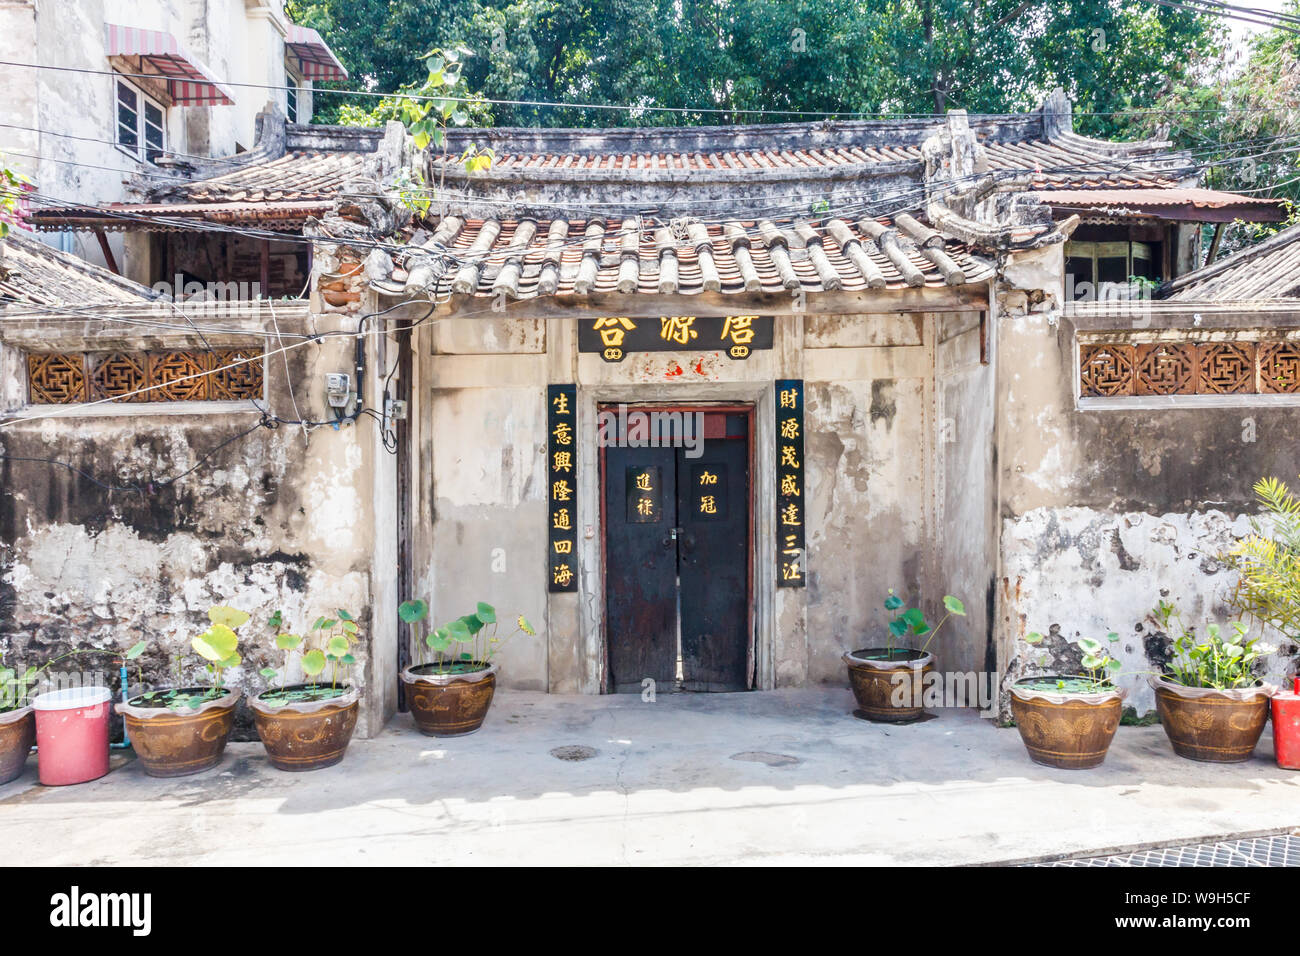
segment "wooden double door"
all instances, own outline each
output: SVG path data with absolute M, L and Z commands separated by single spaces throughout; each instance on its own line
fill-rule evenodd
M 643 692 L 650 678 L 657 693 L 677 691 L 739 691 L 751 687 L 751 475 L 752 410 L 681 409 L 684 415 L 697 415 L 703 433 L 691 447 L 635 447 L 635 436 L 619 434 L 619 441 L 603 449 L 602 483 L 609 688 L 617 692 Z

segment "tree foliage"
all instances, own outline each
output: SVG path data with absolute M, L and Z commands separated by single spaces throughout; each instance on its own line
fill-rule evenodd
M 1120 0 L 511 0 L 289 0 L 293 19 L 318 29 L 353 73 L 345 87 L 390 92 L 421 80 L 418 54 L 437 46 L 463 45 L 477 52 L 465 69 L 468 86 L 490 99 L 640 106 L 640 111 L 604 110 L 581 104 L 558 109 L 525 105 L 496 105 L 490 118 L 498 125 L 685 125 L 796 120 L 788 111 L 843 114 L 932 113 L 955 107 L 988 113 L 1029 109 L 1056 85 L 1068 91 L 1081 114 L 1080 130 L 1107 136 L 1123 126 L 1119 111 L 1148 104 L 1191 79 L 1187 64 L 1203 61 L 1219 49 L 1223 33 L 1213 21 L 1181 10 Z M 347 97 L 319 96 L 317 119 L 328 123 L 346 115 Z M 375 102 L 353 97 L 352 106 L 370 112 Z

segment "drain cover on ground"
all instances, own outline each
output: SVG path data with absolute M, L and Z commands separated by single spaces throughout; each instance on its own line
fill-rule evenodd
M 566 761 L 581 761 L 590 759 L 598 755 L 598 751 L 594 748 L 582 745 L 567 745 L 552 749 L 549 754 L 558 759 Z
M 742 752 L 731 755 L 730 759 L 763 763 L 769 766 L 791 766 L 801 762 L 800 758 L 790 755 L 759 751 L 751 751 L 749 752 Z
M 1300 837 L 1289 835 L 1276 835 L 1263 837 L 1146 849 L 1127 853 L 1069 859 L 1030 865 L 1057 867 L 1190 867 L 1194 866 L 1215 867 L 1259 867 L 1300 865 Z

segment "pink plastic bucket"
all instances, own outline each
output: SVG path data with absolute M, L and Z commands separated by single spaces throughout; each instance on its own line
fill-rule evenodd
M 56 786 L 82 783 L 104 776 L 109 771 L 109 723 L 111 691 L 100 687 L 82 687 L 49 692 L 37 696 L 32 703 L 36 719 L 39 779 L 42 784 Z

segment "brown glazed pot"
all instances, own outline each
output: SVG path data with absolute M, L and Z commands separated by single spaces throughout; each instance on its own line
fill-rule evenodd
M 31 706 L 26 706 L 0 713 L 0 786 L 18 777 L 23 771 L 26 760 L 35 742 L 35 716 Z
M 1010 687 L 1011 710 L 1018 730 L 1031 759 L 1036 763 L 1063 769 L 1088 769 L 1102 764 L 1118 727 L 1122 714 L 1123 691 L 1117 689 L 1095 693 L 1042 690 L 1035 690 L 1023 685 L 1032 682 L 1058 679 L 1054 677 L 1041 677 L 1019 682 Z
M 874 658 L 870 655 L 884 655 L 887 651 L 882 648 L 866 648 L 844 654 L 842 659 L 848 667 L 851 686 L 859 708 L 855 715 L 875 722 L 904 723 L 914 721 L 923 716 L 922 695 L 924 678 L 934 669 L 934 655 L 908 648 L 896 649 L 893 653 L 909 655 L 888 660 Z M 899 685 L 896 681 L 902 681 L 905 695 L 902 703 L 895 703 L 894 696 Z
M 1241 762 L 1250 758 L 1267 721 L 1272 689 L 1264 686 L 1220 691 L 1186 687 L 1161 677 L 1153 677 L 1148 680 L 1155 692 L 1159 717 L 1174 750 L 1180 756 L 1199 761 L 1224 763 Z
M 484 722 L 494 695 L 498 668 L 493 663 L 473 672 L 442 675 L 425 672 L 437 668 L 431 664 L 406 667 L 401 676 L 406 688 L 406 697 L 416 725 L 422 734 L 439 737 L 461 736 L 477 731 Z
M 357 689 L 349 687 L 342 696 L 321 702 L 276 704 L 263 702 L 260 694 L 249 701 L 256 727 L 272 766 L 285 771 L 307 771 L 325 768 L 338 763 L 343 759 L 357 721 L 360 695 Z M 309 685 L 291 685 L 287 690 L 304 690 Z
M 202 772 L 219 764 L 234 724 L 235 709 L 243 693 L 238 690 L 227 690 L 224 696 L 205 702 L 196 708 L 175 711 L 164 707 L 147 707 L 139 705 L 140 697 L 115 705 L 115 709 L 123 718 L 130 742 L 146 774 L 155 777 L 177 777 Z M 203 691 L 208 688 L 180 688 L 188 692 Z

